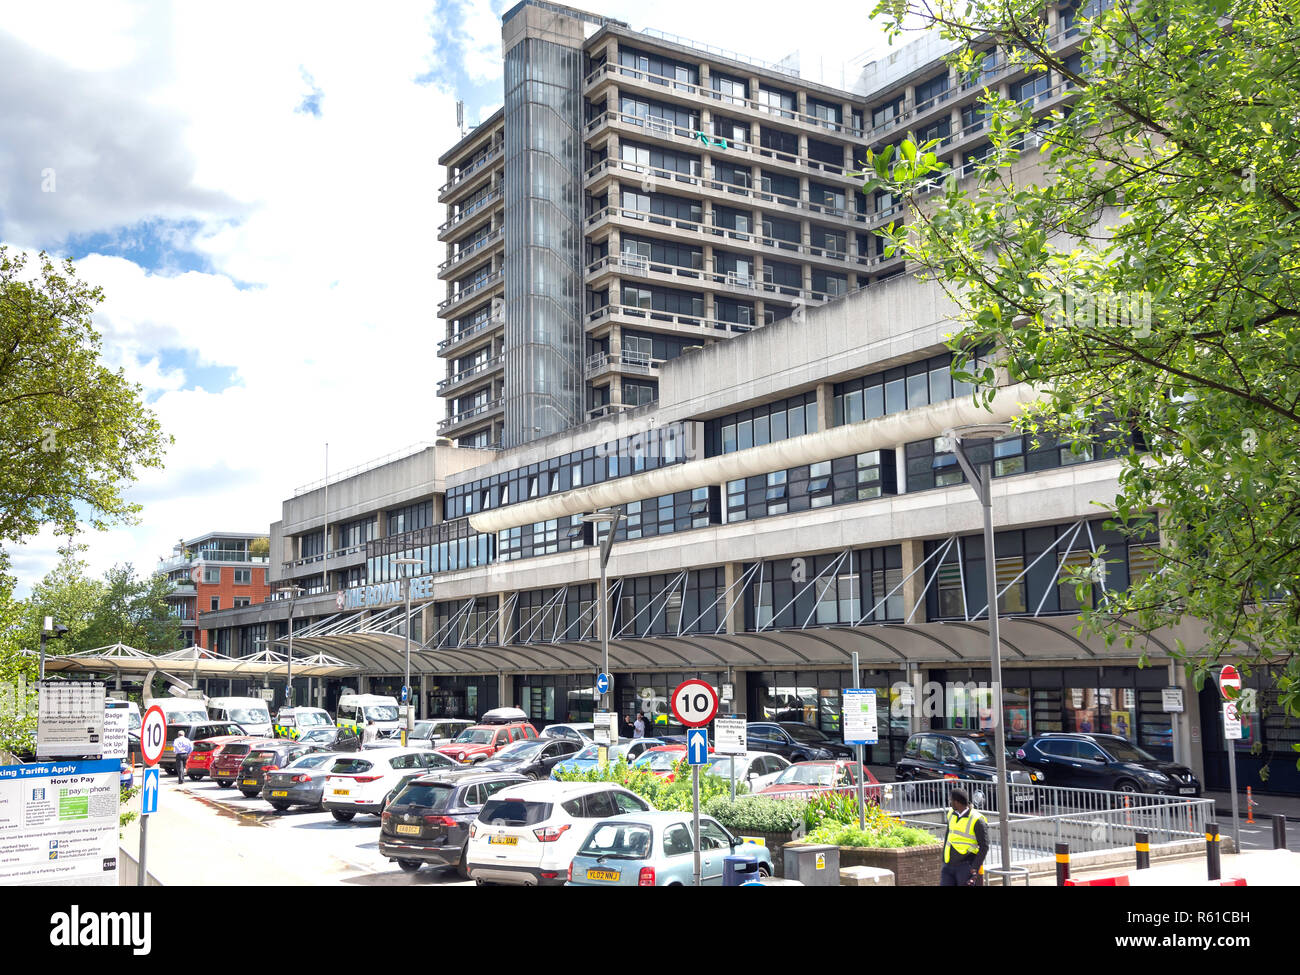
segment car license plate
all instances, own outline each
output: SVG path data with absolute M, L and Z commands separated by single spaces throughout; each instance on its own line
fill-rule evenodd
M 489 836 L 488 841 L 490 845 L 505 845 L 516 846 L 518 843 L 518 838 L 513 836 Z
M 274 798 L 287 797 L 287 791 L 279 790 L 281 791 L 272 791 L 270 795 Z
M 336 789 L 332 790 L 334 795 L 341 795 L 345 796 L 350 795 L 350 790 L 344 789 Z
M 420 831 L 420 827 L 417 825 L 398 825 L 396 828 L 396 833 L 404 835 L 419 835 Z
M 245 778 L 242 784 L 247 785 L 256 785 L 258 781 L 254 778 Z
M 1195 794 L 1196 790 L 1195 787 L 1179 787 L 1179 794 Z
M 597 869 L 589 869 L 587 872 L 587 879 L 592 880 L 612 882 L 617 881 L 620 876 L 620 871 L 605 870 Z

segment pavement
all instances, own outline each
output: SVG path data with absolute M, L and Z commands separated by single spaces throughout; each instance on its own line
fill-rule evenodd
M 1221 879 L 1226 880 L 1237 878 L 1244 879 L 1247 886 L 1300 886 L 1300 852 L 1268 850 L 1221 855 Z M 1071 880 L 1092 880 L 1122 876 L 1128 880 L 1127 886 L 1170 886 L 1183 887 L 1210 886 L 1205 857 L 1198 856 L 1155 864 L 1143 871 L 1111 867 L 1088 871 L 1071 871 Z M 1046 886 L 1055 885 L 1055 877 L 1048 875 L 1035 878 L 1030 884 Z

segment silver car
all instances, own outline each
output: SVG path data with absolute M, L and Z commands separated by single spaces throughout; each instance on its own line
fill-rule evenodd
M 691 886 L 694 872 L 692 817 L 685 812 L 652 812 L 620 814 L 597 822 L 579 848 L 571 863 L 568 886 Z M 765 847 L 741 842 L 713 818 L 701 816 L 701 880 L 703 885 L 722 886 L 725 858 L 735 853 L 755 856 L 760 876 L 772 876 L 772 855 Z
M 261 794 L 277 811 L 284 811 L 295 805 L 304 805 L 315 808 L 321 807 L 325 777 L 337 758 L 349 756 L 333 752 L 314 752 L 301 756 L 285 768 L 268 773 Z

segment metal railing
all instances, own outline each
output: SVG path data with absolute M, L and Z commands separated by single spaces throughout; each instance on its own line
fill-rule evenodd
M 502 157 L 504 148 L 504 142 L 496 144 L 484 155 L 463 169 L 454 177 L 440 187 L 439 192 L 440 197 L 460 185 L 473 176 L 482 172 L 483 168 Z
M 452 307 L 479 294 L 504 280 L 504 269 L 499 269 L 488 274 L 478 278 L 463 287 L 440 303 L 437 311 L 442 314 Z
M 324 487 L 327 483 L 332 484 L 393 462 L 400 459 L 418 454 L 434 445 L 429 442 L 422 441 L 347 469 L 331 473 L 327 479 L 323 478 L 295 488 L 293 498 Z
M 465 327 L 442 340 L 438 344 L 438 351 L 442 352 L 454 345 L 494 326 L 502 326 L 504 323 L 502 319 L 489 315 L 484 318 Z

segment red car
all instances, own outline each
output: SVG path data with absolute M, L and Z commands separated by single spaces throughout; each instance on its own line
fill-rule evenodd
M 539 736 L 534 726 L 529 721 L 513 721 L 506 723 L 473 725 L 464 729 L 448 744 L 435 750 L 463 764 L 473 764 L 488 758 L 507 745 L 520 740 L 536 740 Z
M 644 753 L 632 763 L 632 768 L 648 768 L 655 774 L 671 782 L 675 780 L 675 765 L 686 758 L 686 745 L 663 745 L 646 749 Z M 715 748 L 709 747 L 709 753 L 713 753 Z
M 274 744 L 274 739 L 249 736 L 242 736 L 224 744 L 211 762 L 209 770 L 210 777 L 215 780 L 220 787 L 227 788 L 232 786 L 238 777 L 242 763 L 254 746 Z
M 210 773 L 212 763 L 219 756 L 221 749 L 225 744 L 242 740 L 247 736 L 235 735 L 223 735 L 195 742 L 193 748 L 186 762 L 186 777 L 196 780 L 200 780 Z
M 795 763 L 783 770 L 772 784 L 761 790 L 758 794 L 779 797 L 809 798 L 828 791 L 856 793 L 859 773 L 863 773 L 867 797 L 876 797 L 879 784 L 869 769 L 865 769 L 856 762 L 841 761 L 815 761 Z

